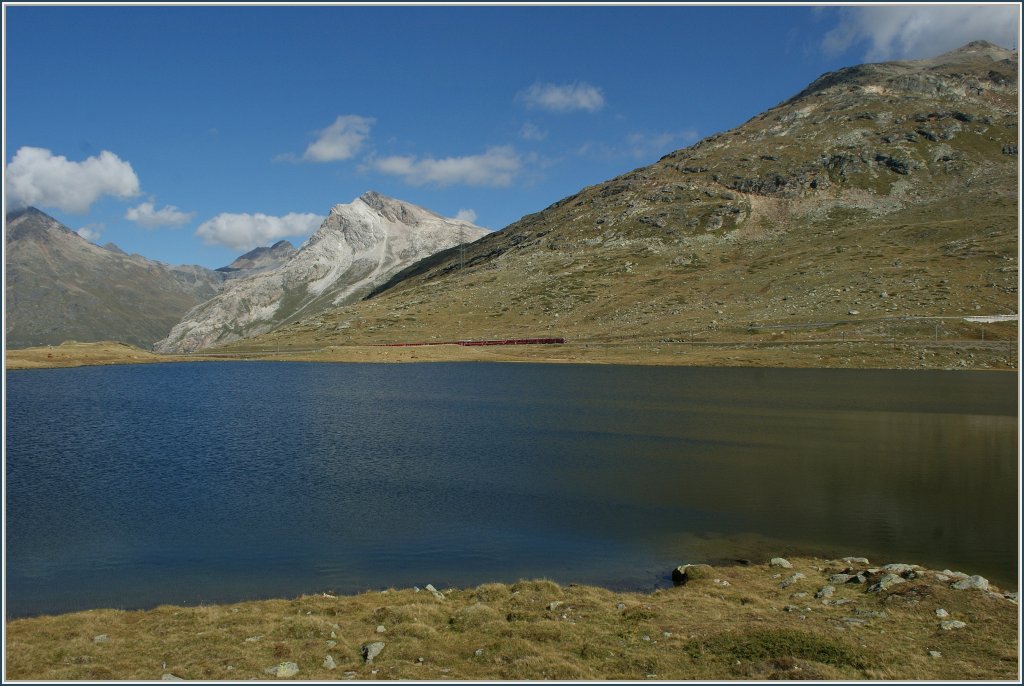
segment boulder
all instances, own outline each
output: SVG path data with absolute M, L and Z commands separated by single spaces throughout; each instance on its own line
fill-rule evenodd
M 883 575 L 879 581 L 873 584 L 868 588 L 868 592 L 875 593 L 888 590 L 894 586 L 906 582 L 903 578 L 895 574 L 888 573 Z
M 952 584 L 952 589 L 962 590 L 971 589 L 988 590 L 989 586 L 989 582 L 986 578 L 976 575 L 974 575 L 960 580 Z
M 770 560 L 769 565 L 773 567 L 779 567 L 788 569 L 792 569 L 792 564 L 787 560 L 781 557 L 777 557 Z
M 385 643 L 380 641 L 362 645 L 361 652 L 365 662 L 369 663 L 373 661 L 375 657 L 377 657 L 385 647 Z
M 694 580 L 712 578 L 714 571 L 711 566 L 704 564 L 688 564 L 677 567 L 672 573 L 672 578 L 675 585 L 683 585 Z
M 299 672 L 299 668 L 297 664 L 293 662 L 285 662 L 275 665 L 264 670 L 265 673 L 270 674 L 279 678 L 288 678 L 297 675 Z
M 940 623 L 940 628 L 944 630 L 953 630 L 965 628 L 967 625 L 963 621 L 957 620 L 947 620 Z

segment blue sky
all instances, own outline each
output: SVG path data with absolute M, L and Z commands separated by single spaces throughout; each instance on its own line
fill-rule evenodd
M 287 238 L 297 245 L 311 233 L 333 205 L 346 202 L 371 189 L 497 230 L 584 187 L 656 161 L 660 156 L 743 122 L 791 96 L 822 73 L 862 62 L 932 56 L 979 38 L 1015 49 L 1020 29 L 1019 6 L 1004 3 L 932 6 L 421 6 L 417 7 L 295 6 L 4 6 L 5 94 L 5 210 L 32 203 L 91 239 L 167 262 L 221 266 L 251 247 Z

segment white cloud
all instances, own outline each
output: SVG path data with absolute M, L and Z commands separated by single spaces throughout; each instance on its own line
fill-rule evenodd
M 455 217 L 456 220 L 465 221 L 465 222 L 474 223 L 477 218 L 477 213 L 472 209 L 460 209 L 457 213 Z
M 146 228 L 156 228 L 162 226 L 180 226 L 187 223 L 191 220 L 193 213 L 186 213 L 181 211 L 173 205 L 165 205 L 161 210 L 155 210 L 154 202 L 144 202 L 136 207 L 130 208 L 125 213 L 125 219 L 135 222 Z
M 90 157 L 80 162 L 72 162 L 63 156 L 55 155 L 48 149 L 27 146 L 19 149 L 6 169 L 6 192 L 9 210 L 32 205 L 76 213 L 88 212 L 92 204 L 105 194 L 128 199 L 139 194 L 139 180 L 130 164 L 109 151 L 102 151 L 98 156 Z
M 417 159 L 413 156 L 395 156 L 371 160 L 369 166 L 378 172 L 399 176 L 410 185 L 435 185 L 440 187 L 458 184 L 473 186 L 509 186 L 522 167 L 522 160 L 511 146 L 489 147 L 484 154 L 459 157 Z
M 284 237 L 305 235 L 316 229 L 322 221 L 323 217 L 310 213 L 290 213 L 280 217 L 267 215 L 260 213 L 221 213 L 200 225 L 195 232 L 206 244 L 217 244 L 241 251 L 247 251 L 256 247 L 268 245 Z
M 839 25 L 824 36 L 822 45 L 826 52 L 834 55 L 861 44 L 866 44 L 863 60 L 880 61 L 892 59 L 914 59 L 930 57 L 958 48 L 973 40 L 986 40 L 1008 48 L 1015 46 L 1019 24 L 1019 5 L 988 5 L 971 3 L 960 5 L 861 6 L 841 8 Z
M 520 136 L 523 140 L 538 141 L 542 141 L 546 139 L 548 135 L 548 131 L 541 129 L 532 123 L 528 122 L 523 124 L 520 130 Z
M 101 229 L 105 226 L 102 224 L 89 224 L 78 229 L 76 233 L 87 241 L 93 242 L 97 242 L 101 236 Z
M 582 82 L 560 85 L 537 82 L 517 94 L 516 99 L 524 104 L 529 108 L 536 108 L 559 112 L 568 112 L 577 110 L 596 111 L 602 108 L 605 103 L 601 89 L 592 85 Z
M 369 135 L 370 127 L 376 120 L 358 115 L 343 115 L 337 117 L 334 123 L 319 132 L 319 137 L 307 147 L 302 159 L 307 161 L 318 162 L 328 162 L 349 159 L 356 155 Z

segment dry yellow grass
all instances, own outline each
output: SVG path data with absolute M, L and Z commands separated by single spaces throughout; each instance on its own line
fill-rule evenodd
M 266 670 L 290 661 L 299 667 L 294 679 L 521 680 L 554 679 L 702 680 L 829 679 L 1013 680 L 1019 677 L 1018 605 L 1000 593 L 954 589 L 930 571 L 878 594 L 866 591 L 866 584 L 838 584 L 829 604 L 814 596 L 845 563 L 811 558 L 791 559 L 793 570 L 761 564 L 714 567 L 706 578 L 647 594 L 620 593 L 589 586 L 563 586 L 544 580 L 446 590 L 441 600 L 426 590 L 394 589 L 345 597 L 320 595 L 202 607 L 163 606 L 147 611 L 100 610 L 8 621 L 6 677 L 14 680 L 101 679 L 159 680 L 165 673 L 188 679 L 221 680 L 274 679 Z M 936 609 L 966 623 L 964 629 L 942 630 Z M 362 646 L 378 641 L 386 645 L 373 662 L 363 661 Z M 806 575 L 784 590 L 779 584 L 795 571 Z M 336 667 L 324 666 L 329 655 Z
M 509 362 L 757 367 L 821 368 L 848 368 L 1015 369 L 1018 343 L 1012 333 L 1009 341 L 939 345 L 917 342 L 814 340 L 755 342 L 740 340 L 713 343 L 703 342 L 656 343 L 640 341 L 611 343 L 571 342 L 563 345 L 490 346 L 468 347 L 453 345 L 394 347 L 367 345 L 328 346 L 321 348 L 266 350 L 242 344 L 192 355 L 160 355 L 115 342 L 83 343 L 66 343 L 59 346 L 6 350 L 6 369 L 34 369 L 73 366 L 248 359 L 333 362 L 401 363 L 406 362 Z
M 69 341 L 57 346 L 44 346 L 20 349 L 5 349 L 5 368 L 10 369 L 25 369 L 99 365 L 148 363 L 169 361 L 174 358 L 155 354 L 137 347 L 111 341 L 83 343 Z

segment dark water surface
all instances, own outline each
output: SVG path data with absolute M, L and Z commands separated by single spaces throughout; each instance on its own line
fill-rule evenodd
M 1011 373 L 969 372 L 723 369 L 505 364 L 413 364 L 399 365 L 232 362 L 122 366 L 7 373 L 6 554 L 8 616 L 104 607 L 130 608 L 417 585 L 457 586 L 540 577 L 639 590 L 667 585 L 670 568 L 687 561 L 805 551 L 952 567 L 1016 588 L 1018 553 L 1017 378 Z

